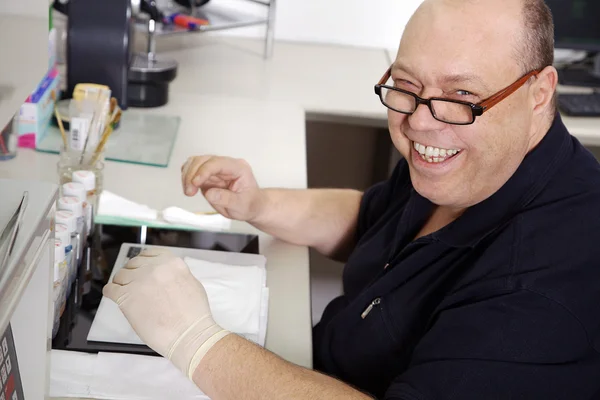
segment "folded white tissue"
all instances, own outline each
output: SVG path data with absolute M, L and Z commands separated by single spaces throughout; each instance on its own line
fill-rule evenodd
M 145 221 L 178 225 L 184 225 L 202 228 L 213 229 L 228 229 L 233 221 L 219 214 L 197 214 L 174 206 L 166 208 L 160 212 L 151 208 L 146 205 L 136 203 L 108 191 L 104 190 L 101 195 L 99 200 L 98 215 L 103 216 L 133 219 Z

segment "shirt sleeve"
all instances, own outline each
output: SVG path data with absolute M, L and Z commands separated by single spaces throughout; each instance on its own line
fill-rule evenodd
M 359 212 L 357 230 L 357 241 L 385 214 L 394 199 L 394 194 L 398 192 L 398 188 L 410 185 L 409 179 L 408 168 L 405 160 L 400 160 L 394 169 L 389 179 L 376 184 L 365 191 L 362 198 Z
M 440 313 L 414 351 L 410 367 L 393 381 L 386 393 L 384 400 L 477 399 L 564 399 L 589 398 L 600 393 L 600 382 L 598 378 L 598 355 L 590 346 L 586 332 L 575 316 L 560 304 L 543 295 L 526 290 L 519 290 L 448 307 Z

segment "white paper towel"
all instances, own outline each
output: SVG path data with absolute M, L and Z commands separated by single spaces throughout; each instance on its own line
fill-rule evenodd
M 70 397 L 91 398 L 101 400 L 162 400 L 166 399 L 189 400 L 210 400 L 191 381 L 167 360 L 161 357 L 144 356 L 127 354 L 106 353 L 90 354 L 68 351 L 52 350 L 51 355 L 50 397 Z
M 176 225 L 184 225 L 207 229 L 218 230 L 223 230 L 228 229 L 233 221 L 219 214 L 197 214 L 178 207 L 169 207 L 159 212 L 143 204 L 139 204 L 124 198 L 108 191 L 104 190 L 101 195 L 99 200 L 98 215 L 102 216 L 135 219 L 138 220 Z
M 52 350 L 50 364 L 50 397 L 91 397 L 91 393 L 90 388 L 93 377 L 97 354 L 91 354 L 58 350 Z
M 196 214 L 178 207 L 169 207 L 161 211 L 162 217 L 166 222 L 173 224 L 186 225 L 198 227 L 222 229 L 228 229 L 231 225 L 232 221 L 220 214 Z
M 111 353 L 99 353 L 90 390 L 93 396 L 98 399 L 123 400 L 163 400 L 167 399 L 190 400 L 209 400 L 203 393 L 167 359 L 159 357 Z
M 100 196 L 98 210 L 98 215 L 102 215 L 126 218 L 129 218 L 152 221 L 157 219 L 158 215 L 157 211 L 145 205 L 139 204 L 119 196 L 111 192 L 104 190 Z

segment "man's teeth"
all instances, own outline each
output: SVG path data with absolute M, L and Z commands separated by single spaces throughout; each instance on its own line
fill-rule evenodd
M 432 163 L 439 163 L 444 161 L 455 155 L 460 152 L 460 150 L 454 149 L 446 149 L 429 146 L 425 146 L 417 142 L 413 142 L 415 150 L 419 153 L 423 160 Z

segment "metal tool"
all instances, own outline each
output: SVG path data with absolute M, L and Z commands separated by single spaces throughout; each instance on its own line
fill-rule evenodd
M 26 190 L 16 210 L 0 235 L 0 248 L 4 247 L 4 244 L 7 243 L 5 250 L 1 255 L 0 268 L 0 273 L 2 277 L 0 279 L 0 289 L 4 286 L 5 280 L 8 279 L 9 271 L 6 271 L 6 266 L 15 244 L 19 228 L 22 221 L 23 215 L 28 203 L 28 193 Z

